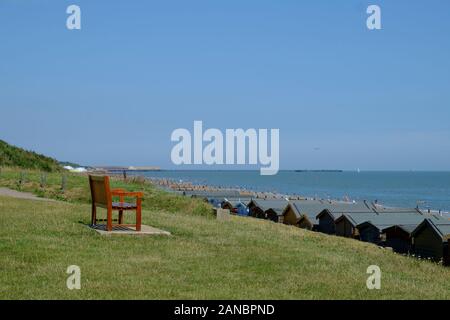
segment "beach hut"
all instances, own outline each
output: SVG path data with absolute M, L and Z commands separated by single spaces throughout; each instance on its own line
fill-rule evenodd
M 240 199 L 242 198 L 235 199 L 231 198 L 230 199 L 226 198 L 222 201 L 221 205 L 222 209 L 229 209 L 231 214 L 235 214 L 243 216 L 248 216 L 248 210 L 247 206 L 251 199 L 249 198 Z
M 277 212 L 282 212 L 287 205 L 288 205 L 288 201 L 285 199 L 272 199 L 268 200 L 264 199 L 252 199 L 248 205 L 249 214 L 250 216 L 262 219 L 267 219 L 266 212 L 271 212 L 272 216 L 277 214 Z
M 248 208 L 249 216 L 262 219 L 265 219 L 265 210 L 262 206 L 261 204 L 263 200 L 258 199 L 258 201 L 255 200 L 257 199 L 252 199 L 248 205 Z
M 406 229 L 413 229 L 419 225 L 423 221 L 424 217 L 422 213 L 416 212 L 406 212 L 394 212 L 377 214 L 372 218 L 357 225 L 357 228 L 359 232 L 359 239 L 362 241 L 374 243 L 379 245 L 385 242 L 385 237 L 382 238 L 383 230 L 397 225 L 402 225 Z M 407 243 L 403 243 L 402 245 L 408 247 Z M 395 240 L 391 236 L 390 241 Z M 402 240 L 407 240 L 404 239 L 402 234 Z
M 343 213 L 338 213 L 325 209 L 316 216 L 316 220 L 318 221 L 318 226 L 317 230 L 322 233 L 329 234 L 334 234 L 336 233 L 335 220 L 340 217 Z
M 448 239 L 450 236 L 450 222 L 448 219 L 437 216 L 431 216 L 418 225 L 411 234 L 413 251 L 417 255 L 423 258 L 429 258 L 438 261 L 442 259 L 445 265 L 449 265 Z
M 269 220 L 277 223 L 281 221 L 279 220 L 282 220 L 282 215 L 284 210 L 284 206 L 283 208 L 277 207 L 279 208 L 271 208 L 265 211 L 266 218 Z
M 311 215 L 303 214 L 305 215 L 302 215 L 297 224 L 298 227 L 302 229 L 308 229 L 306 230 L 316 231 L 318 226 L 318 222 L 314 217 L 313 215 L 309 216 Z
M 233 209 L 235 208 L 235 202 L 227 199 L 225 198 L 221 203 L 221 208 L 224 209 L 230 210 L 230 213 L 233 213 Z
M 418 226 L 416 225 L 406 225 L 398 224 L 400 225 L 395 225 L 384 228 L 381 232 L 384 234 L 385 241 L 384 246 L 392 248 L 395 252 L 402 253 L 409 253 L 412 251 L 411 234 L 413 230 Z
M 365 202 L 354 202 L 332 201 L 328 201 L 327 207 L 323 210 L 315 217 L 318 222 L 318 226 L 317 231 L 328 234 L 336 234 L 336 227 L 335 222 L 342 214 L 347 213 L 374 213 L 373 208 Z
M 283 211 L 279 222 L 289 225 L 294 225 L 298 227 L 310 230 L 316 230 L 318 222 L 315 218 L 317 214 L 325 209 L 328 205 L 328 201 L 318 200 L 294 200 L 289 202 L 285 209 Z
M 335 225 L 336 235 L 344 237 L 353 238 L 359 238 L 359 232 L 357 226 L 362 223 L 371 220 L 378 214 L 374 212 L 354 212 L 352 213 L 344 213 L 339 217 L 335 221 Z
M 205 202 L 206 202 L 210 204 L 215 208 L 221 208 L 222 200 L 218 198 L 214 197 L 206 197 L 208 198 L 203 198 Z

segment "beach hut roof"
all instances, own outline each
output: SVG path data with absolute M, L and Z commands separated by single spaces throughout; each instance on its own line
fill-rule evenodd
M 305 217 L 312 222 L 310 223 L 317 224 L 316 215 L 328 207 L 329 203 L 328 201 L 318 200 L 295 200 L 293 201 L 289 201 L 289 206 L 293 211 L 297 218 L 300 219 Z
M 381 205 L 373 204 L 373 207 L 376 212 L 381 213 L 398 213 L 402 212 L 411 213 L 422 213 L 419 209 L 415 208 L 404 208 L 392 207 L 388 207 Z
M 417 227 L 417 224 L 408 224 L 410 225 L 404 224 L 397 224 L 395 225 L 387 226 L 382 229 L 381 232 L 384 233 L 393 228 L 397 228 L 402 230 L 410 235 Z
M 249 198 L 225 198 L 224 197 L 223 202 L 227 202 L 231 204 L 233 206 L 231 207 L 236 207 L 241 204 L 242 205 L 247 206 L 250 202 L 253 199 Z
M 276 212 L 283 212 L 283 211 L 288 204 L 288 201 L 285 199 L 252 199 L 249 204 L 252 203 L 257 207 L 258 207 L 264 212 L 271 209 L 275 211 Z
M 424 228 L 428 226 L 429 227 L 445 242 L 446 241 L 450 238 L 450 220 L 447 219 L 436 215 L 430 215 L 429 217 L 423 220 L 423 222 L 418 225 L 414 230 L 411 235 L 411 236 L 415 236 Z
M 305 214 L 300 217 L 299 222 L 304 220 L 304 219 L 308 221 L 313 225 L 317 225 L 319 224 L 319 220 L 316 217 L 307 215 L 308 214 Z
M 336 219 L 336 223 L 340 222 L 341 220 L 346 219 L 355 227 L 363 223 L 364 222 L 369 221 L 374 218 L 378 214 L 376 213 L 372 211 L 373 212 L 358 212 L 344 213 L 339 217 Z
M 327 209 L 331 212 L 334 213 L 344 212 L 348 213 L 355 212 L 372 212 L 374 211 L 372 207 L 372 206 L 365 202 L 353 202 L 335 201 L 331 201 Z
M 282 216 L 284 211 L 284 208 L 270 208 L 264 211 L 266 212 L 266 213 L 271 211 L 275 212 L 277 216 Z
M 416 227 L 424 220 L 424 216 L 420 213 L 416 212 L 411 213 L 409 212 L 393 212 L 389 213 L 383 213 L 375 215 L 368 220 L 360 223 L 357 227 L 360 228 L 371 225 L 375 227 L 381 231 L 389 227 L 397 225 L 402 225 L 406 229 L 410 230 Z
M 317 214 L 316 219 L 318 219 L 325 214 L 329 214 L 335 220 L 341 216 L 345 213 L 375 213 L 374 209 L 370 205 L 365 202 L 359 202 L 355 203 L 351 202 L 333 201 L 328 204 L 326 208 Z

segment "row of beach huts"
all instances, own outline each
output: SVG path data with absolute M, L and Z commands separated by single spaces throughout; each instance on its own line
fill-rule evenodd
M 219 190 L 215 191 L 207 190 L 181 191 L 184 196 L 203 198 L 217 208 L 228 209 L 232 214 L 270 220 L 276 223 L 280 223 L 332 235 L 352 238 L 390 248 L 396 252 L 415 256 L 436 261 L 441 261 L 445 265 L 450 265 L 450 256 L 448 246 L 448 240 L 450 236 L 450 220 L 438 213 L 424 212 L 418 208 L 398 208 L 388 207 L 372 202 L 350 202 L 334 200 L 299 198 L 292 199 L 267 197 L 261 198 L 243 195 L 237 190 Z

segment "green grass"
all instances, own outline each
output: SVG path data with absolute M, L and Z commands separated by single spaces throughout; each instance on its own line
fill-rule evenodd
M 208 214 L 197 214 L 191 205 L 174 210 L 163 205 L 156 198 L 169 196 L 149 186 L 143 186 L 147 198 L 144 206 L 143 223 L 172 232 L 171 237 L 101 236 L 84 225 L 90 220 L 90 206 L 80 191 L 72 193 L 67 202 L 47 202 L 0 197 L 0 299 L 446 299 L 450 298 L 450 270 L 434 263 L 398 255 L 370 244 L 333 236 L 329 236 L 251 218 L 234 217 L 229 221 L 218 221 Z M 382 290 L 366 289 L 367 266 L 377 264 L 382 270 Z M 66 270 L 69 265 L 78 265 L 81 269 L 81 290 L 68 290 L 66 286 Z M 81 189 L 87 178 L 82 176 L 70 176 L 69 186 Z M 3 171 L 0 186 L 9 184 L 16 173 Z M 174 196 L 179 205 L 191 200 Z M 126 186 L 138 189 L 138 182 Z M 56 175 L 48 180 L 58 182 Z M 114 181 L 117 187 L 124 182 Z M 30 181 L 26 188 L 33 189 Z
M 86 175 L 66 172 L 47 173 L 34 170 L 29 170 L 9 168 L 0 168 L 0 187 L 7 187 L 19 191 L 31 192 L 41 197 L 70 202 L 73 203 L 90 203 L 90 193 L 88 180 Z M 130 177 L 126 182 L 119 178 L 111 177 L 111 188 L 123 188 L 130 191 L 144 191 L 143 206 L 149 208 L 156 210 L 165 210 L 171 212 L 182 212 L 197 215 L 211 215 L 211 207 L 199 199 L 192 199 L 178 196 L 159 189 L 139 178 Z M 65 178 L 65 185 L 63 191 L 63 175 Z

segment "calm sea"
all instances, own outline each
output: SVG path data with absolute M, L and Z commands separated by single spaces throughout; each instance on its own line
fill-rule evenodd
M 166 178 L 216 186 L 246 188 L 258 191 L 268 191 L 286 194 L 296 194 L 304 196 L 337 199 L 349 198 L 357 201 L 362 200 L 377 201 L 390 206 L 413 207 L 418 206 L 424 209 L 429 209 L 450 211 L 450 172 L 360 172 L 308 172 L 280 171 L 276 176 L 261 176 L 258 171 L 220 171 L 174 170 L 172 171 L 148 172 L 143 174 L 148 177 Z

